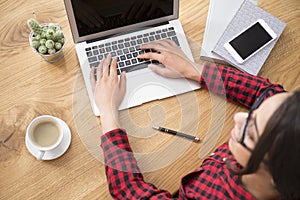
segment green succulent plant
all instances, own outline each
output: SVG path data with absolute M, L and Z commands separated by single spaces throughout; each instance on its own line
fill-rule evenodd
M 40 25 L 36 20 L 31 18 L 26 22 L 33 33 L 32 37 L 30 39 L 30 43 L 32 47 L 42 54 L 50 54 L 50 55 L 54 54 L 62 48 L 65 42 L 64 36 L 60 26 L 52 24 L 44 25 Z

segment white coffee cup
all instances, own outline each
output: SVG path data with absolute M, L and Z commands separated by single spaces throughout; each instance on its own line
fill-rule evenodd
M 63 128 L 58 118 L 48 115 L 43 115 L 36 118 L 28 125 L 26 133 L 26 138 L 27 136 L 28 141 L 38 152 L 36 156 L 37 161 L 38 160 L 42 160 L 45 153 L 46 152 L 54 149 L 60 145 L 62 141 L 63 137 Z

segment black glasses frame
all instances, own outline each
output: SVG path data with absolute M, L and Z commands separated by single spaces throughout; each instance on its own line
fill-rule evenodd
M 251 152 L 252 150 L 246 145 L 244 141 L 247 127 L 251 119 L 251 116 L 254 110 L 256 110 L 261 104 L 267 96 L 270 90 L 274 90 L 272 88 L 268 88 L 270 89 L 265 90 L 256 100 L 252 107 L 250 108 L 247 119 L 246 120 L 245 124 L 243 128 L 242 136 L 238 142 L 245 148 Z M 256 123 L 256 121 L 254 121 L 255 127 L 258 135 L 258 129 Z

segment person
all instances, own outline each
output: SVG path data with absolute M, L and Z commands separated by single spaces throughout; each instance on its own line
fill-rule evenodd
M 300 103 L 300 91 L 286 92 L 280 84 L 272 84 L 268 79 L 254 76 L 244 73 L 230 67 L 210 63 L 196 64 L 188 60 L 178 46 L 170 40 L 161 40 L 141 46 L 141 49 L 153 49 L 157 52 L 149 52 L 138 56 L 142 59 L 151 59 L 159 61 L 165 66 L 148 65 L 153 71 L 165 77 L 174 78 L 185 78 L 198 81 L 202 88 L 206 88 L 217 94 L 226 95 L 227 99 L 250 109 L 249 113 L 236 113 L 233 118 L 235 124 L 231 132 L 229 141 L 219 146 L 212 155 L 205 159 L 200 167 L 182 178 L 178 194 L 173 196 L 167 191 L 158 188 L 153 184 L 145 182 L 132 152 L 125 130 L 120 127 L 118 109 L 126 90 L 126 74 L 122 73 L 118 81 L 116 68 L 117 60 L 112 59 L 110 55 L 101 62 L 98 68 L 91 70 L 91 83 L 93 87 L 95 101 L 100 111 L 103 134 L 101 138 L 101 146 L 104 152 L 106 173 L 111 196 L 116 199 L 228 199 L 300 199 Z M 97 80 L 93 77 L 95 71 L 97 75 Z

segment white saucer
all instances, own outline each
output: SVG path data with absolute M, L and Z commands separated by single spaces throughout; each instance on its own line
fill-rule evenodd
M 46 151 L 42 159 L 43 160 L 50 160 L 55 159 L 59 157 L 64 154 L 70 145 L 71 141 L 71 132 L 67 124 L 62 120 L 58 118 L 57 118 L 60 122 L 62 124 L 64 135 L 61 144 L 54 149 L 49 151 Z M 39 151 L 33 146 L 29 143 L 27 136 L 25 139 L 25 143 L 28 150 L 34 157 L 36 157 Z

